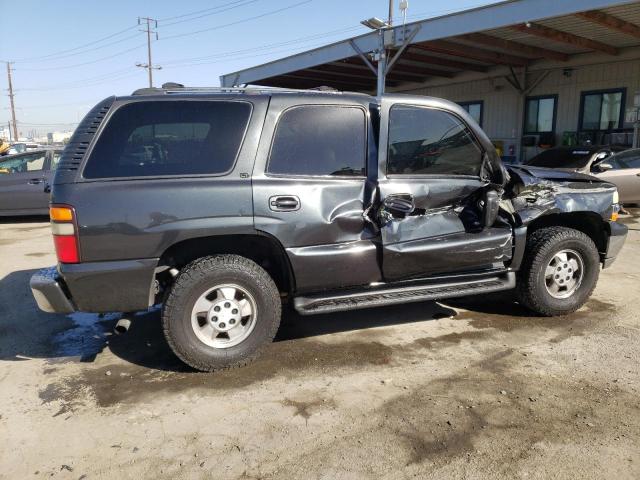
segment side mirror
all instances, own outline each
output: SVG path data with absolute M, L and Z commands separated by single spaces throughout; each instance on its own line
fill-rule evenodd
M 610 163 L 602 162 L 595 166 L 596 171 L 602 173 L 600 172 L 605 172 L 613 169 L 613 167 Z
M 482 218 L 483 224 L 483 228 L 488 228 L 492 226 L 495 222 L 497 218 L 498 214 L 500 201 L 500 197 L 495 190 L 487 190 L 484 195 L 484 197 L 482 200 L 483 205 Z

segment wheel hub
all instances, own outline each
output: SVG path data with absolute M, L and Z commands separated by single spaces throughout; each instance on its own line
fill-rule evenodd
M 214 303 L 208 313 L 208 320 L 214 329 L 219 332 L 225 332 L 233 328 L 241 322 L 242 318 L 240 312 L 240 306 L 238 302 L 234 300 L 223 299 Z
M 251 333 L 255 327 L 257 316 L 257 306 L 255 300 L 248 290 L 236 284 L 221 284 L 208 289 L 196 300 L 191 313 L 191 325 L 194 333 L 198 339 L 209 347 L 218 348 L 228 348 L 237 345 L 245 340 Z
M 568 298 L 578 289 L 582 282 L 584 274 L 584 262 L 581 255 L 577 252 L 573 250 L 566 249 L 558 252 L 551 258 L 545 271 L 545 282 L 548 293 L 555 298 Z

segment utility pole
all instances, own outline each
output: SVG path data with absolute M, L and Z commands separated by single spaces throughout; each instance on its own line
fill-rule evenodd
M 388 25 L 391 26 L 393 25 L 393 16 L 394 6 L 394 2 L 393 0 L 389 0 L 389 8 L 388 21 Z
M 153 30 L 151 26 L 152 22 L 154 23 L 154 28 L 158 29 L 157 28 L 157 20 L 152 18 L 146 17 L 138 17 L 138 22 L 139 26 L 142 22 L 142 21 L 146 22 L 146 29 L 142 30 L 147 33 L 148 60 L 146 64 L 144 63 L 136 63 L 136 66 L 148 69 L 149 87 L 152 88 L 153 86 L 153 76 L 152 72 L 154 69 L 159 70 L 163 68 L 160 66 L 153 66 L 152 60 L 151 39 L 151 33 L 155 34 L 156 41 L 158 37 L 157 31 Z
M 8 94 L 10 101 L 10 106 L 12 121 L 13 133 L 14 141 L 18 140 L 17 124 L 15 112 L 14 96 L 12 84 L 11 66 L 11 62 L 6 62 L 8 79 L 8 87 L 9 94 Z

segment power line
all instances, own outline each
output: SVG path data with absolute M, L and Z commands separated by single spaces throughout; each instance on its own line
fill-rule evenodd
M 125 50 L 124 50 L 112 55 L 104 57 L 91 61 L 76 64 L 57 67 L 35 68 L 21 68 L 20 71 L 42 71 L 61 70 L 80 67 L 91 64 L 96 63 L 123 55 L 127 53 L 145 46 L 145 44 L 140 44 L 136 46 Z
M 166 17 L 158 19 L 159 22 L 163 22 L 169 20 L 177 19 L 186 17 L 221 8 L 230 5 L 240 3 L 247 0 L 237 0 L 230 2 L 200 10 L 184 14 L 174 16 Z
M 18 63 L 26 62 L 35 61 L 54 56 L 77 50 L 96 44 L 114 37 L 133 29 L 138 27 L 134 25 L 110 35 L 77 47 L 60 51 L 58 52 L 46 55 L 34 57 L 28 57 L 20 59 L 14 61 Z
M 162 63 L 166 67 L 170 65 L 175 66 L 191 62 L 231 56 L 238 54 L 250 53 L 253 52 L 286 46 L 298 43 L 303 43 L 309 41 L 316 40 L 359 29 L 362 27 L 358 26 L 348 27 L 343 28 L 308 36 L 300 37 L 285 41 L 269 44 L 259 47 L 255 47 L 232 51 L 222 52 L 200 57 L 185 58 L 177 60 L 170 60 Z
M 275 14 L 293 8 L 306 4 L 310 3 L 315 0 L 305 0 L 300 2 L 296 3 L 274 10 L 258 15 L 250 17 L 229 23 L 208 28 L 185 33 L 168 36 L 163 38 L 162 40 L 166 40 L 175 38 L 179 38 L 189 36 L 208 31 L 211 31 L 231 26 L 234 26 L 243 23 Z
M 250 4 L 255 3 L 262 0 L 241 0 L 234 2 L 230 2 L 234 5 L 228 4 L 227 8 L 213 7 L 218 9 L 216 11 L 181 20 L 179 20 L 165 24 L 161 22 L 161 25 L 164 27 L 191 21 L 210 16 L 219 14 L 230 10 L 245 6 Z M 187 14 L 183 16 L 190 15 Z

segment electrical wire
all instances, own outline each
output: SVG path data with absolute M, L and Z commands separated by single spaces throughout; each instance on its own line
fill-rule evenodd
M 117 36 L 121 34 L 131 30 L 138 27 L 134 25 L 110 35 L 77 47 L 60 51 L 58 52 L 46 55 L 33 57 L 28 57 L 14 60 L 14 62 L 18 63 L 36 61 L 66 53 L 81 49 L 101 42 Z
M 310 3 L 315 0 L 305 0 L 287 6 L 258 15 L 242 19 L 229 23 L 221 25 L 217 25 L 209 28 L 169 36 L 161 38 L 161 40 L 165 40 L 193 35 L 209 31 L 217 30 L 223 28 L 236 25 L 275 14 L 293 8 Z
M 236 0 L 231 2 L 230 2 L 200 10 L 184 14 L 173 16 L 161 18 L 156 21 L 161 22 L 165 21 L 177 19 L 202 13 L 217 9 L 233 4 L 240 3 L 247 0 Z
M 264 50 L 268 50 L 275 48 L 316 40 L 340 34 L 359 29 L 359 26 L 353 26 L 307 36 L 280 42 L 264 45 L 260 47 L 256 47 L 218 53 L 200 57 L 195 57 L 164 61 L 159 61 L 159 63 L 163 65 L 163 69 L 167 66 L 178 65 L 184 64 L 216 58 L 216 59 Z
M 175 22 L 165 23 L 159 22 L 162 27 L 166 27 L 182 23 L 191 21 L 210 16 L 215 15 L 234 9 L 245 6 L 250 4 L 255 3 L 262 0 L 240 0 L 235 2 L 230 2 L 236 5 L 230 5 L 225 8 L 215 7 L 213 8 L 219 8 L 216 11 L 181 20 L 173 21 Z
M 62 70 L 74 68 L 96 63 L 123 55 L 134 50 L 141 48 L 146 46 L 146 43 L 143 43 L 131 48 L 124 50 L 112 55 L 100 58 L 95 60 L 72 65 L 69 65 L 57 67 L 36 68 L 18 69 L 21 71 L 41 71 Z

